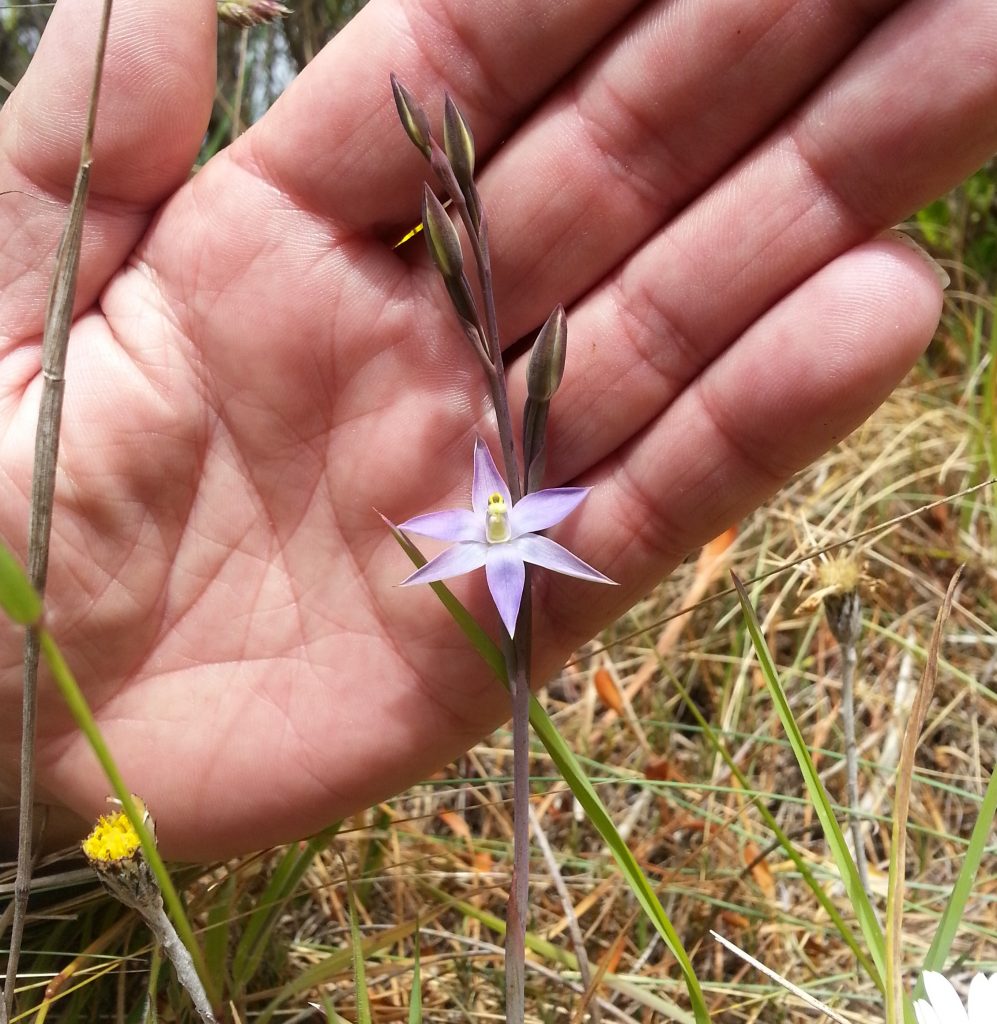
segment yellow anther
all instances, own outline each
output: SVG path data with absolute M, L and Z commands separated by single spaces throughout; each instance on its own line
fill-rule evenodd
M 489 496 L 487 505 L 486 518 L 486 538 L 489 543 L 501 543 L 509 540 L 511 535 L 508 519 L 508 510 L 502 494 L 495 492 Z

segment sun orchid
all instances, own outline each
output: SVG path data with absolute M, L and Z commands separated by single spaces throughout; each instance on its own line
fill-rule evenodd
M 591 489 L 583 487 L 554 488 L 532 492 L 513 505 L 507 484 L 497 469 L 488 448 L 479 437 L 475 442 L 471 501 L 472 509 L 451 509 L 420 515 L 400 524 L 400 529 L 431 538 L 456 543 L 403 580 L 402 586 L 435 582 L 485 567 L 487 584 L 502 621 L 510 636 L 514 635 L 525 585 L 525 562 L 571 576 L 600 583 L 614 582 L 560 545 L 538 533 L 562 522 L 581 502 Z
M 973 978 L 969 988 L 967 1009 L 951 983 L 940 973 L 927 971 L 922 975 L 928 1000 L 915 1000 L 914 1008 L 918 1024 L 993 1024 L 997 1019 L 997 974 L 986 975 L 979 973 Z

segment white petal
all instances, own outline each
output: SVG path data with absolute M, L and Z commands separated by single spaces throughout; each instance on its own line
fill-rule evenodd
M 457 542 L 466 541 L 485 541 L 485 526 L 483 518 L 466 509 L 454 509 L 434 512 L 414 517 L 399 525 L 398 529 L 434 539 Z
M 464 574 L 484 565 L 489 545 L 482 543 L 467 542 L 453 546 L 432 559 L 405 579 L 400 585 L 405 586 L 434 582 L 447 578 Z
M 513 548 L 511 542 L 489 545 L 486 563 L 486 576 L 489 589 L 503 623 L 510 637 L 514 636 L 525 584 L 525 567 L 522 559 Z
M 506 547 L 514 548 L 521 559 L 566 575 L 591 581 L 613 584 L 612 580 L 580 559 L 565 548 L 548 538 L 532 534 L 527 534 L 507 542 Z
M 943 1023 L 936 1012 L 928 1001 L 921 999 L 914 1001 L 914 1010 L 917 1021 L 917 1024 L 943 1024 Z
M 550 528 L 563 520 L 576 508 L 589 492 L 590 488 L 551 488 L 526 495 L 510 511 L 510 526 L 513 537 L 541 531 Z
M 925 989 L 932 1007 L 943 1024 L 968 1024 L 969 1018 L 961 999 L 949 981 L 941 973 L 928 971 L 923 974 Z
M 494 493 L 500 494 L 508 508 L 512 506 L 511 496 L 507 484 L 497 469 L 488 447 L 481 438 L 477 437 L 475 442 L 472 490 L 472 506 L 474 513 L 480 517 L 483 523 L 489 498 Z
M 997 1020 L 997 974 L 993 974 L 989 978 L 980 972 L 973 979 L 970 985 L 968 996 L 969 1017 L 971 1024 L 995 1024 Z

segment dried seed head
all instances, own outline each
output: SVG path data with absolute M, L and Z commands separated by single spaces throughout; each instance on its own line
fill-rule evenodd
M 535 402 L 547 403 L 552 399 L 562 380 L 565 366 L 567 337 L 566 318 L 563 307 L 559 304 L 552 313 L 540 331 L 531 351 L 527 372 L 528 395 Z
M 821 564 L 817 573 L 820 594 L 829 627 L 836 640 L 842 645 L 854 645 L 861 633 L 861 614 L 862 610 L 861 589 L 865 582 L 862 566 L 853 556 L 843 556 L 829 559 Z
M 400 82 L 395 74 L 391 73 L 390 78 L 392 90 L 401 123 L 410 139 L 426 158 L 430 159 L 432 154 L 431 139 L 431 132 L 427 116 L 410 92 Z
M 456 281 L 461 277 L 463 262 L 462 252 L 457 231 L 442 204 L 429 187 L 425 184 L 422 208 L 422 220 L 427 243 L 431 257 L 445 280 Z
M 291 10 L 275 0 L 216 0 L 217 17 L 221 20 L 239 27 L 251 27 L 270 22 L 291 13 Z
M 465 194 L 472 183 L 475 163 L 475 153 L 473 136 L 465 119 L 448 93 L 445 98 L 444 121 L 444 148 L 458 182 Z
M 823 606 L 829 627 L 836 640 L 843 645 L 854 645 L 861 632 L 861 616 L 862 606 L 861 597 L 857 589 L 840 594 L 827 593 L 823 599 Z

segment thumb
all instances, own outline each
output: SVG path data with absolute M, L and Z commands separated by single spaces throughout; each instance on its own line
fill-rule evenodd
M 187 178 L 210 115 L 215 79 L 215 3 L 211 0 L 117 0 L 113 7 L 94 140 L 90 206 L 78 287 L 78 308 L 88 307 L 140 238 L 154 210 Z M 8 336 L 24 338 L 39 333 L 51 268 L 50 260 L 65 219 L 65 208 L 77 170 L 94 65 L 103 0 L 59 0 L 29 68 L 0 114 L 0 193 L 0 222 L 9 229 L 7 243 L 0 250 L 0 319 Z

